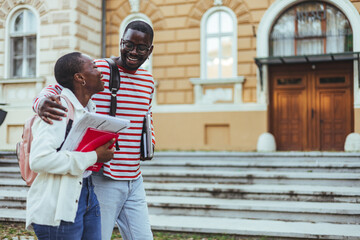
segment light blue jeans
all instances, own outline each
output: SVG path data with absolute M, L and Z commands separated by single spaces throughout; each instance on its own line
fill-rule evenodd
M 93 172 L 92 176 L 95 187 L 95 192 L 98 198 L 100 204 L 101 218 L 101 226 L 102 240 L 110 240 L 113 230 L 115 222 L 116 222 L 120 231 L 121 235 L 124 240 L 152 240 L 153 237 L 149 220 L 148 213 L 147 203 L 145 199 L 145 190 L 143 184 L 143 180 L 142 176 L 135 180 L 114 180 L 104 176 L 100 170 L 98 173 Z

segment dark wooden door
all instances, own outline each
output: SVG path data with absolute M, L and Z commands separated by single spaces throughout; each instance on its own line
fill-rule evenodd
M 271 112 L 273 113 L 272 121 L 273 125 L 272 129 L 275 134 L 278 149 L 295 150 L 303 150 L 306 143 L 305 139 L 307 139 L 306 123 L 307 85 L 307 76 L 301 73 L 294 73 L 290 74 L 275 74 L 272 83 L 274 89 L 273 94 L 273 98 Z
M 343 150 L 346 135 L 353 131 L 353 108 L 352 85 L 352 62 L 344 62 L 342 63 L 332 63 L 272 66 L 269 68 L 270 84 L 270 131 L 274 134 L 276 141 L 278 150 L 298 150 L 302 151 L 315 150 Z
M 316 113 L 315 126 L 319 132 L 315 135 L 319 138 L 315 140 L 315 148 L 322 150 L 343 150 L 346 137 L 353 129 L 353 116 L 352 77 L 352 73 L 348 73 L 343 69 L 339 69 L 339 71 L 335 71 L 331 70 L 326 72 L 318 72 L 315 76 L 315 101 L 316 105 L 315 112 Z

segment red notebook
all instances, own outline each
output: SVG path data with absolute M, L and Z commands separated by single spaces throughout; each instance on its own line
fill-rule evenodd
M 75 151 L 86 152 L 93 151 L 97 148 L 103 145 L 109 141 L 114 138 L 117 140 L 119 135 L 119 133 L 114 133 L 100 130 L 92 128 L 88 128 L 85 133 L 83 137 Z M 104 164 L 96 162 L 93 166 L 90 166 L 87 170 L 98 172 L 102 166 Z M 113 147 L 115 143 L 113 145 L 109 147 L 109 149 Z

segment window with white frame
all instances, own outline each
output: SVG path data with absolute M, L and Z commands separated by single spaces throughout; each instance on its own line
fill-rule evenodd
M 9 33 L 10 39 L 10 77 L 15 78 L 28 77 L 32 77 L 36 76 L 36 52 L 37 30 L 37 23 L 36 16 L 30 10 L 26 9 L 22 9 L 13 15 L 10 21 L 10 29 Z
M 214 0 L 216 6 L 211 8 L 205 12 L 201 20 L 201 69 L 200 78 L 191 78 L 190 80 L 194 87 L 194 94 L 195 104 L 201 104 L 226 103 L 237 104 L 242 103 L 242 84 L 244 81 L 244 76 L 238 76 L 237 69 L 237 18 L 234 12 L 229 7 L 221 6 L 222 2 Z
M 231 78 L 237 76 L 237 59 L 236 54 L 237 50 L 236 33 L 236 17 L 232 10 L 226 7 L 214 7 L 206 12 L 203 17 L 202 22 L 202 53 L 201 51 L 202 59 L 201 63 L 202 69 L 202 78 L 209 79 Z

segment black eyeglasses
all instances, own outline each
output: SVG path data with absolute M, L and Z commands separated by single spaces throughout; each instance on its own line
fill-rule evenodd
M 143 55 L 147 54 L 150 49 L 150 48 L 143 44 L 134 44 L 133 42 L 125 40 L 122 39 L 121 43 L 124 50 L 128 51 L 132 51 L 135 47 L 136 45 L 136 50 L 138 54 Z

